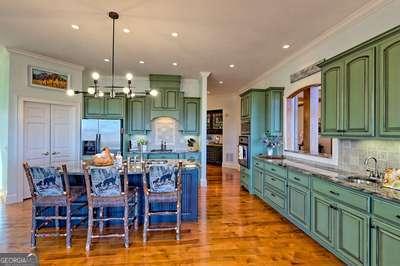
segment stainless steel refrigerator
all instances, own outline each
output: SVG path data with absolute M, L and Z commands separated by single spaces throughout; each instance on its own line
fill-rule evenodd
M 100 152 L 104 147 L 108 147 L 115 155 L 118 151 L 122 153 L 122 137 L 123 139 L 122 120 L 90 119 L 82 119 L 81 126 L 82 153 L 82 155 L 93 155 Z

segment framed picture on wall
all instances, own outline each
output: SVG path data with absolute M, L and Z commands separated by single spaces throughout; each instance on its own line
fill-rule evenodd
M 29 86 L 53 89 L 67 90 L 70 85 L 70 75 L 60 73 L 50 70 L 34 66 L 29 66 L 29 72 L 28 70 L 29 80 Z

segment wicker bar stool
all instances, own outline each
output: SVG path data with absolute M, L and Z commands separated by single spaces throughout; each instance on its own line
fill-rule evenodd
M 147 233 L 151 231 L 157 231 L 176 230 L 176 240 L 180 240 L 181 222 L 181 206 L 182 184 L 182 162 L 179 162 L 178 166 L 170 164 L 163 164 L 146 166 L 146 162 L 142 162 L 142 177 L 145 203 L 144 208 L 143 242 L 147 242 Z M 151 227 L 150 229 L 149 222 L 150 216 L 156 216 L 159 215 L 176 215 L 176 227 Z M 163 211 L 152 211 L 150 206 L 154 203 L 176 203 L 176 211 L 167 210 Z
M 75 216 L 71 214 L 72 205 L 76 204 L 75 202 L 84 192 L 83 188 L 70 188 L 68 174 L 66 165 L 62 165 L 63 171 L 62 178 L 59 171 L 53 167 L 33 167 L 29 166 L 28 162 L 24 162 L 23 165 L 24 171 L 27 178 L 32 199 L 32 216 L 31 239 L 31 247 L 36 248 L 36 238 L 39 237 L 66 236 L 66 247 L 70 249 L 72 235 L 71 220 L 76 219 L 83 219 L 79 216 Z M 56 233 L 39 233 L 40 229 L 49 224 L 49 223 L 54 220 L 56 229 Z M 59 220 L 65 220 L 66 224 L 66 231 L 62 235 L 59 231 Z M 52 216 L 44 215 L 43 212 L 49 208 L 55 207 L 55 214 Z M 60 215 L 59 211 L 60 207 L 66 207 L 66 215 Z M 85 203 L 77 203 L 81 208 L 85 206 Z M 37 221 L 46 221 L 38 226 Z
M 86 246 L 86 250 L 90 251 L 91 241 L 93 238 L 114 237 L 120 237 L 124 239 L 124 244 L 127 249 L 129 246 L 129 222 L 134 220 L 136 227 L 138 218 L 137 214 L 138 202 L 138 189 L 128 189 L 128 170 L 126 164 L 124 164 L 123 171 L 123 186 L 121 183 L 120 174 L 117 168 L 111 167 L 90 167 L 90 169 L 84 165 L 84 172 L 88 203 L 88 225 Z M 104 221 L 117 221 L 115 220 L 123 221 L 124 233 L 122 234 L 103 234 Z M 108 207 L 123 207 L 124 211 L 123 217 L 104 217 L 103 210 Z M 94 222 L 99 222 L 100 231 L 100 235 L 93 235 L 93 226 Z M 99 208 L 100 212 L 99 218 L 94 218 L 94 208 Z M 130 214 L 133 210 L 134 214 L 134 217 L 130 218 Z

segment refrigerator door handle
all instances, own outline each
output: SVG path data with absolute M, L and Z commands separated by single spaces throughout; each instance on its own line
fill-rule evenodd
M 96 153 L 100 153 L 100 142 L 101 136 L 100 138 L 101 135 L 100 134 L 96 134 Z

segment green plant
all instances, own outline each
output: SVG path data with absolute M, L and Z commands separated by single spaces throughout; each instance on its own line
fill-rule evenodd
M 137 145 L 147 145 L 148 143 L 148 141 L 144 138 L 138 138 L 137 141 Z

